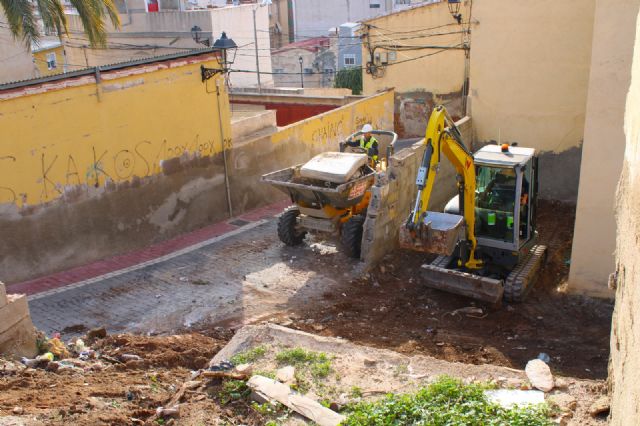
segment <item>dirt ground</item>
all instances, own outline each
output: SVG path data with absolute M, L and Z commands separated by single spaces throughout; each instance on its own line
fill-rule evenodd
M 157 408 L 167 403 L 191 376 L 191 371 L 206 367 L 211 358 L 226 342 L 229 336 L 214 338 L 194 333 L 180 335 L 153 337 L 122 335 L 109 336 L 93 346 L 97 352 L 110 358 L 111 362 L 102 357 L 79 369 L 61 369 L 57 372 L 49 372 L 42 369 L 25 369 L 18 364 L 0 360 L 0 425 L 104 425 L 163 424 L 154 420 Z M 226 416 L 225 411 L 215 398 L 217 392 L 214 387 L 207 390 L 214 398 L 201 397 L 184 406 L 180 414 L 180 424 L 205 424 L 204 419 L 220 419 Z M 122 362 L 122 354 L 137 355 L 142 359 Z M 230 413 L 236 418 L 240 418 L 238 412 Z
M 323 294 L 320 303 L 299 303 L 300 309 L 293 309 L 271 318 L 272 322 L 327 336 L 340 336 L 360 344 L 389 349 L 408 354 L 424 354 L 447 360 L 476 364 L 493 364 L 523 369 L 527 361 L 544 352 L 551 357 L 550 365 L 554 373 L 578 378 L 605 379 L 607 375 L 610 328 L 613 303 L 566 294 L 562 288 L 568 276 L 575 210 L 572 205 L 542 201 L 539 209 L 538 228 L 541 243 L 548 246 L 547 261 L 526 301 L 497 309 L 474 302 L 469 299 L 427 288 L 419 283 L 416 273 L 425 261 L 425 255 L 406 251 L 398 251 L 387 257 L 375 271 Z M 468 306 L 482 307 L 486 316 L 477 318 L 451 313 L 457 309 Z
M 421 254 L 398 251 L 387 257 L 375 271 L 355 277 L 342 271 L 357 269 L 357 263 L 332 250 L 322 252 L 311 244 L 298 248 L 281 247 L 282 262 L 305 273 L 316 273 L 317 279 L 306 289 L 291 290 L 286 303 L 273 302 L 280 312 L 215 323 L 203 322 L 176 336 L 144 336 L 116 335 L 99 342 L 95 348 L 114 361 L 101 361 L 101 366 L 85 366 L 81 369 L 67 369 L 52 373 L 37 369 L 23 369 L 15 364 L 4 369 L 0 360 L 0 425 L 29 424 L 37 425 L 152 424 L 157 406 L 163 406 L 191 376 L 191 371 L 202 367 L 233 336 L 233 331 L 247 323 L 272 322 L 323 336 L 341 337 L 357 344 L 392 350 L 407 355 L 428 355 L 444 360 L 478 365 L 487 364 L 523 369 L 527 361 L 544 352 L 550 356 L 549 364 L 554 374 L 582 379 L 606 379 L 612 303 L 573 296 L 562 291 L 569 267 L 574 211 L 572 206 L 558 203 L 542 203 L 538 220 L 540 240 L 549 247 L 547 262 L 526 302 L 495 309 L 464 298 L 423 287 L 416 274 L 425 259 Z M 179 425 L 213 424 L 210 419 L 231 419 L 232 424 L 264 424 L 258 415 L 241 403 L 221 404 L 217 398 L 220 383 L 204 388 L 211 398 L 189 391 L 184 399 L 189 402 L 181 412 Z M 469 306 L 481 307 L 484 313 L 478 318 L 452 312 Z M 139 355 L 141 360 L 119 361 L 122 354 Z M 265 249 L 260 241 L 254 241 L 256 251 Z M 255 297 L 266 297 L 264 289 Z

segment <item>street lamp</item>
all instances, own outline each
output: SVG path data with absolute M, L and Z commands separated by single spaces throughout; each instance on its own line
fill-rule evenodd
M 302 56 L 299 56 L 298 61 L 299 59 L 300 70 L 301 88 L 304 88 L 304 84 L 303 69 L 303 60 Z
M 202 44 L 208 47 L 210 46 L 210 40 L 207 36 L 207 38 L 202 38 L 202 29 L 198 26 L 196 25 L 191 28 L 191 35 L 193 40 L 197 43 Z
M 223 68 L 206 68 L 201 65 L 201 74 L 203 82 L 220 73 L 225 73 L 229 72 L 230 65 L 234 62 L 237 50 L 237 45 L 233 40 L 227 37 L 226 32 L 222 32 L 221 37 L 215 41 L 213 48 L 221 51 L 222 59 L 220 62 Z
M 456 21 L 460 24 L 462 23 L 462 14 L 458 11 L 460 11 L 460 5 L 461 1 L 459 0 L 448 0 L 448 7 L 451 14 Z

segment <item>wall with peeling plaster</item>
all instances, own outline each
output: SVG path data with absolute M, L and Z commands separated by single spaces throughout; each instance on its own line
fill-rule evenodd
M 199 66 L 218 67 L 216 56 L 210 53 L 103 72 L 97 85 L 95 75 L 64 79 L 0 92 L 0 165 L 0 231 L 3 236 L 0 246 L 0 267 L 5 281 L 12 282 L 78 265 L 145 245 L 204 225 L 225 216 L 224 179 L 221 153 L 224 139 L 228 147 L 231 138 L 228 99 L 222 83 L 219 98 L 216 93 L 217 77 L 202 84 Z
M 455 120 L 465 116 L 462 99 L 462 94 L 465 81 L 465 50 L 456 49 L 445 50 L 441 47 L 460 47 L 464 40 L 464 33 L 470 10 L 470 1 L 462 1 L 460 9 L 463 19 L 463 25 L 458 24 L 452 17 L 446 2 L 433 3 L 420 6 L 365 21 L 360 31 L 363 36 L 363 65 L 369 62 L 374 62 L 376 71 L 373 73 L 363 70 L 363 93 L 368 94 L 387 88 L 393 88 L 396 93 L 394 122 L 396 131 L 402 137 L 424 137 L 427 122 L 434 105 L 444 104 Z M 392 51 L 384 46 L 415 46 L 415 49 Z M 373 58 L 369 51 L 374 50 Z M 366 24 L 371 25 L 368 30 Z
M 202 84 L 199 66 L 216 67 L 216 59 L 210 54 L 185 59 L 160 62 L 104 73 L 99 85 L 92 76 L 61 80 L 47 84 L 0 92 L 0 126 L 3 130 L 0 142 L 0 231 L 0 268 L 5 282 L 12 283 L 130 251 L 228 218 L 220 129 L 224 134 L 233 209 L 235 214 L 284 198 L 284 194 L 258 182 L 261 174 L 308 160 L 313 155 L 326 150 L 335 150 L 339 141 L 366 122 L 391 127 L 393 119 L 393 92 L 387 92 L 294 124 L 278 131 L 274 125 L 231 140 L 229 104 L 222 84 L 219 100 L 222 123 L 218 118 L 218 101 L 215 78 Z

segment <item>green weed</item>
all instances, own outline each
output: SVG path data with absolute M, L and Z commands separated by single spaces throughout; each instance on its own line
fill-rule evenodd
M 242 399 L 248 397 L 251 391 L 250 390 L 245 382 L 241 380 L 231 380 L 223 383 L 222 389 L 219 393 L 220 402 L 223 404 L 229 403 L 230 401 Z
M 475 384 L 465 385 L 459 380 L 444 376 L 429 386 L 411 394 L 389 394 L 381 400 L 374 402 L 365 402 L 350 406 L 348 418 L 341 424 L 348 426 L 426 425 L 485 426 L 549 426 L 553 424 L 549 418 L 550 408 L 545 404 L 507 409 L 488 401 L 483 392 L 487 386 Z
M 253 348 L 244 352 L 239 353 L 233 356 L 230 360 L 234 365 L 238 365 L 243 364 L 254 362 L 259 359 L 263 357 L 266 353 L 266 346 L 259 346 L 254 348 Z

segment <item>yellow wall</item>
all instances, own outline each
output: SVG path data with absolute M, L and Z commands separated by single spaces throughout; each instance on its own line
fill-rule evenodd
M 37 69 L 38 76 L 45 76 L 55 74 L 61 74 L 64 70 L 65 59 L 63 46 L 62 45 L 51 49 L 43 50 L 33 53 L 34 62 Z M 51 53 L 56 53 L 56 59 L 57 65 L 55 69 L 49 70 L 47 64 L 47 55 Z
M 623 161 L 625 144 L 624 125 L 625 101 L 631 79 L 631 68 L 636 28 L 636 16 L 640 6 L 640 0 L 597 0 L 590 75 L 579 189 L 569 283 L 569 290 L 604 297 L 613 297 L 613 292 L 607 288 L 608 275 L 614 270 L 615 234 L 615 218 L 614 214 L 615 192 Z
M 351 134 L 360 129 L 364 124 L 369 123 L 379 130 L 393 130 L 393 110 L 394 94 L 392 90 L 385 92 L 305 120 L 292 124 L 273 134 L 270 140 L 275 144 L 297 140 L 306 144 L 319 152 L 337 148 L 337 143 L 343 140 Z
M 449 50 L 417 60 L 394 65 L 394 62 L 401 62 L 437 52 L 438 49 L 425 49 L 396 52 L 396 61 L 390 61 L 388 66 L 383 67 L 383 75 L 379 78 L 375 78 L 363 71 L 363 94 L 372 94 L 381 89 L 393 87 L 396 92 L 406 92 L 420 90 L 441 94 L 447 94 L 460 91 L 463 87 L 465 54 L 463 50 Z M 463 33 L 415 38 L 420 35 L 430 35 L 462 31 L 463 26 L 456 23 L 450 13 L 446 2 L 439 2 L 369 20 L 363 23 L 372 25 L 369 34 L 371 46 L 392 45 L 429 46 L 452 46 L 463 42 Z M 365 37 L 363 41 L 362 59 L 363 68 L 370 59 Z M 460 11 L 465 22 L 469 17 L 469 1 L 464 1 Z M 383 53 L 388 51 L 379 48 L 374 51 Z M 360 33 L 367 33 L 364 28 Z
M 580 144 L 583 133 L 593 30 L 594 0 L 553 0 L 521 1 L 484 0 L 474 3 L 473 14 L 471 60 L 471 108 L 476 136 L 479 141 L 499 140 L 518 141 L 521 145 L 534 147 L 546 151 L 560 152 Z
M 0 92 L 0 126 L 3 130 L 0 145 L 0 203 L 14 203 L 19 206 L 40 204 L 58 198 L 66 191 L 79 187 L 88 192 L 104 188 L 106 181 L 121 182 L 160 173 L 161 161 L 186 154 L 211 155 L 221 151 L 221 144 L 214 78 L 203 84 L 200 77 L 200 62 L 183 59 L 173 61 L 102 73 L 102 84 L 96 85 L 92 76 L 83 77 L 82 84 L 72 87 L 61 88 L 65 84 L 75 84 L 71 79 L 51 84 L 46 91 L 30 95 L 15 96 L 15 92 Z M 223 89 L 221 100 L 225 136 L 230 134 L 230 120 L 227 95 Z M 217 67 L 217 61 L 211 55 L 204 66 Z M 26 88 L 32 92 L 38 88 Z
M 640 243 L 640 231 L 640 24 L 640 16 L 627 9 L 626 21 L 635 21 L 634 30 L 624 29 L 623 35 L 632 38 L 624 42 L 630 44 L 632 53 L 631 83 L 626 98 L 626 106 L 624 114 L 624 132 L 626 136 L 626 145 L 624 149 L 622 170 L 616 196 L 616 211 L 617 227 L 616 256 L 617 277 L 615 298 L 616 302 L 612 323 L 611 348 L 611 356 L 609 366 L 609 396 L 611 397 L 610 426 L 625 426 L 639 423 L 640 391 L 640 323 L 637 317 L 640 304 Z

